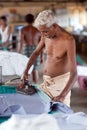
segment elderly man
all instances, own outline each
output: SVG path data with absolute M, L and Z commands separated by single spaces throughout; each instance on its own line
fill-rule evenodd
M 67 32 L 57 24 L 57 18 L 56 18 L 51 10 L 47 10 L 40 12 L 36 19 L 34 23 L 34 25 L 41 33 L 42 34 L 41 39 L 36 49 L 31 56 L 28 63 L 22 76 L 22 81 L 24 81 L 28 76 L 28 71 L 30 68 L 32 64 L 34 64 L 35 61 L 37 57 L 45 46 L 47 57 L 44 69 L 43 80 L 44 80 L 40 87 L 46 94 L 50 96 L 50 98 L 54 101 L 59 101 L 64 103 L 69 106 L 70 106 L 70 100 L 71 90 L 77 78 L 76 59 L 76 53 L 75 42 L 72 35 Z

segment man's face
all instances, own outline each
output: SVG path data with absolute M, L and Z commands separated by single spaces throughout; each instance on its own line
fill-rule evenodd
M 6 24 L 6 22 L 4 20 L 0 19 L 0 25 L 2 25 L 2 26 Z
M 49 38 L 53 38 L 55 35 L 55 29 L 53 25 L 50 27 L 46 27 L 45 25 L 41 25 L 41 27 L 40 25 L 38 29 L 44 37 Z

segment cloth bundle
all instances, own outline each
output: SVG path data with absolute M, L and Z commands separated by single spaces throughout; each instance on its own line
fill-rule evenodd
M 0 96 L 0 117 L 9 117 L 13 114 L 26 114 L 25 110 L 24 109 L 21 105 L 9 105 L 9 104 L 5 96 Z
M 59 128 L 56 120 L 52 115 L 46 114 L 40 114 L 42 115 L 38 115 L 34 117 L 29 117 L 31 118 L 27 117 L 22 116 L 24 117 L 17 115 L 12 115 L 12 116 L 9 120 L 5 122 L 0 125 L 0 130 L 59 130 Z

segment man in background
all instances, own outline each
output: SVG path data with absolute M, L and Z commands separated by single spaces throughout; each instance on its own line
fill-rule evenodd
M 7 50 L 7 49 L 9 45 L 12 41 L 12 30 L 10 25 L 9 27 L 6 16 L 1 16 L 0 19 L 0 48 L 2 48 L 2 50 Z
M 20 39 L 19 37 L 20 40 L 18 48 L 18 52 L 23 54 L 27 56 L 28 57 L 30 57 L 33 52 L 36 48 L 40 40 L 41 35 L 39 31 L 33 26 L 34 18 L 35 17 L 31 14 L 27 14 L 25 17 L 25 23 L 26 21 L 27 25 L 21 29 L 20 34 Z M 41 52 L 41 57 L 39 57 L 36 59 L 34 66 L 34 68 L 32 74 L 33 80 L 36 84 L 38 81 L 38 77 L 39 79 L 38 74 L 38 69 L 37 71 L 40 62 L 42 62 L 42 57 L 43 57 Z M 40 59 L 41 58 L 41 61 Z

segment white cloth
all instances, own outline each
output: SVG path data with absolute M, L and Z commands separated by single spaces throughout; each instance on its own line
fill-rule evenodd
M 40 87 L 48 96 L 49 94 L 49 98 L 50 96 L 51 98 L 59 96 L 63 90 L 66 86 L 66 85 L 69 80 L 70 76 L 70 72 L 68 72 L 59 76 L 53 77 L 53 78 L 47 75 L 43 75 L 43 80 L 44 80 L 42 84 L 41 83 Z M 70 91 L 65 98 L 63 102 L 64 103 L 69 106 L 70 106 L 70 101 L 71 91 Z
M 2 74 L 3 76 L 8 75 L 17 75 L 21 76 L 23 74 L 24 70 L 26 67 L 27 63 L 29 59 L 30 58 L 28 58 L 24 55 L 20 54 L 16 52 L 2 51 L 0 51 L 0 66 L 2 66 Z M 28 73 L 31 74 L 32 71 L 34 66 L 32 64 L 32 66 L 29 71 Z
M 87 76 L 87 66 L 82 66 L 78 65 L 77 68 L 77 74 L 80 76 Z
M 53 115 L 56 119 L 58 123 L 58 125 L 60 129 L 61 130 L 87 130 L 87 114 L 86 114 L 82 112 L 79 112 L 70 114 L 58 113 L 54 113 Z
M 86 114 L 82 112 L 78 112 L 67 116 L 67 118 L 66 118 L 69 123 L 78 124 L 79 125 L 83 125 L 87 126 L 87 114 Z
M 2 43 L 7 41 L 8 37 L 8 32 L 9 26 L 7 26 L 3 32 L 2 27 L 1 25 L 0 27 L 0 31 Z M 10 42 L 12 39 L 12 35 L 11 33 L 9 40 Z
M 17 115 L 13 115 L 9 120 L 5 122 L 0 125 L 0 130 L 59 130 L 59 128 L 56 120 L 52 115 L 46 114 L 41 114 L 41 115 L 34 117 L 29 117 L 31 118 L 26 117 L 22 116 L 24 117 Z

